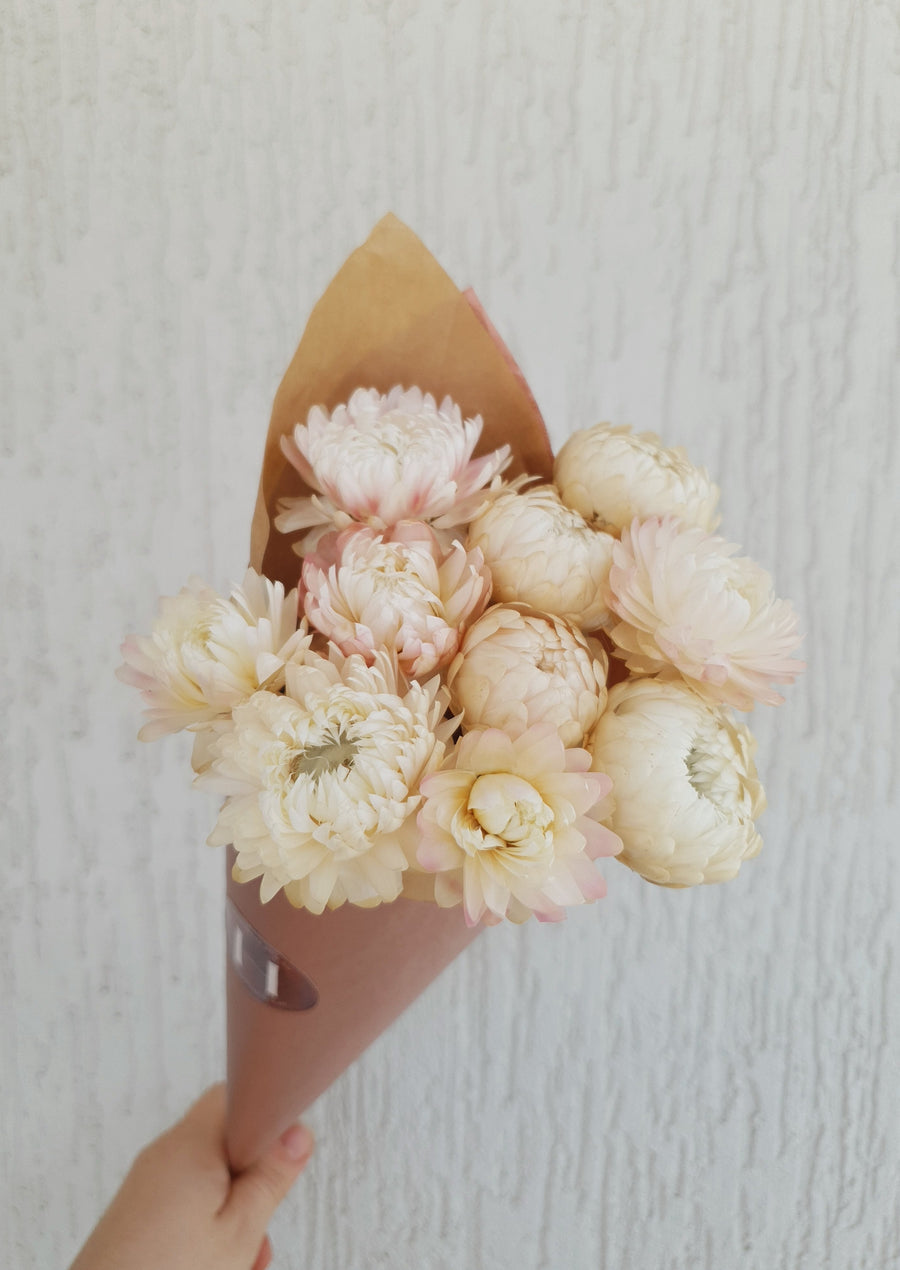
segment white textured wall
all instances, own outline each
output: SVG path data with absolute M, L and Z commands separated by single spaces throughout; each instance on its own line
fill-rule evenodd
M 0 1258 L 4 1267 L 49 1270 L 71 1257 L 135 1151 L 222 1070 L 221 858 L 202 846 L 213 808 L 189 789 L 185 745 L 138 746 L 136 701 L 112 679 L 121 634 L 149 626 L 156 599 L 196 570 L 220 587 L 242 570 L 261 445 L 272 396 L 313 302 L 345 256 L 388 208 L 410 222 L 459 283 L 473 282 L 529 377 L 556 439 L 601 417 L 660 431 L 720 475 L 727 532 L 773 570 L 806 618 L 810 672 L 782 710 L 754 718 L 770 799 L 764 852 L 732 885 L 680 894 L 654 889 L 610 862 L 608 900 L 554 927 L 489 932 L 313 1110 L 318 1159 L 272 1229 L 280 1265 L 318 1270 L 549 1268 L 553 1270 L 873 1270 L 900 1264 L 900 1134 L 896 730 L 900 79 L 900 7 L 895 0 L 519 0 L 514 4 L 258 0 L 239 3 L 0 0 L 0 249 L 3 255 L 0 755 L 2 1026 L 0 1038 Z

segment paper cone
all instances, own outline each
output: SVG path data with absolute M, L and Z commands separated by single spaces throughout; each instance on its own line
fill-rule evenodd
M 318 916 L 291 907 L 281 894 L 262 906 L 257 883 L 238 884 L 228 876 L 228 1151 L 233 1168 L 244 1169 L 364 1050 L 473 939 L 479 928 L 467 929 L 461 908 L 441 909 L 436 904 L 405 897 L 369 910 L 348 904 Z M 296 585 L 300 565 L 290 537 L 277 533 L 272 524 L 280 497 L 309 492 L 280 450 L 280 440 L 318 404 L 332 410 L 360 386 L 386 392 L 397 384 L 453 398 L 466 417 L 480 413 L 485 422 L 478 453 L 509 443 L 515 456 L 506 476 L 527 472 L 550 480 L 553 454 L 539 410 L 521 374 L 472 293 L 462 294 L 412 232 L 390 214 L 378 224 L 367 242 L 350 256 L 314 309 L 274 401 L 251 537 L 251 565 L 288 589 Z
M 228 897 L 250 925 L 250 936 L 230 920 L 227 983 L 228 1031 L 228 1149 L 233 1168 L 240 1169 L 253 1162 L 268 1143 L 290 1124 L 429 984 L 471 942 L 480 928 L 467 928 L 460 909 L 441 909 L 435 904 L 404 898 L 370 909 L 347 904 L 319 916 L 293 908 L 280 894 L 263 908 L 255 886 L 228 881 Z M 299 1009 L 275 1005 L 265 989 L 268 984 Z M 263 927 L 267 944 L 281 956 L 273 959 L 253 936 Z

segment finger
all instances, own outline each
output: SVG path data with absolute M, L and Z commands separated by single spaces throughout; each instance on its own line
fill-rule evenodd
M 190 1107 L 176 1127 L 185 1129 L 206 1141 L 218 1143 L 222 1141 L 224 1133 L 225 1109 L 225 1086 L 223 1082 L 212 1086 Z
M 208 1148 L 212 1146 L 217 1155 L 224 1155 L 225 1087 L 223 1083 L 211 1087 L 190 1107 L 186 1113 L 150 1145 L 150 1149 L 175 1142 L 182 1144 L 186 1138 L 194 1144 L 199 1143 Z
M 271 1263 L 272 1257 L 272 1250 L 269 1238 L 266 1236 L 263 1241 L 256 1259 L 251 1270 L 266 1270 Z
M 272 1216 L 307 1163 L 313 1151 L 314 1140 L 310 1131 L 303 1125 L 293 1125 L 267 1151 L 258 1162 L 234 1179 L 228 1200 L 223 1210 L 223 1215 L 234 1222 L 239 1232 L 238 1237 L 247 1239 L 254 1251 L 264 1234 Z
M 176 1178 L 189 1179 L 197 1204 L 217 1213 L 229 1197 L 231 1180 L 225 1149 L 225 1085 L 217 1085 L 207 1090 L 178 1122 L 145 1150 L 142 1155 L 154 1171 L 174 1182 Z

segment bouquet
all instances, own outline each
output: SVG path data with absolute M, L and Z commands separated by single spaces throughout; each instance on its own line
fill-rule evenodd
M 228 849 L 229 1149 L 236 1168 L 248 1163 L 371 1042 L 484 927 L 502 921 L 555 921 L 606 893 L 597 860 L 613 856 L 652 882 L 674 888 L 726 880 L 761 849 L 755 821 L 765 805 L 750 730 L 731 713 L 781 701 L 775 685 L 791 683 L 800 669 L 798 617 L 760 567 L 717 534 L 719 494 L 706 472 L 653 436 L 602 423 L 573 434 L 553 460 L 543 420 L 521 374 L 472 293 L 460 293 L 410 231 L 389 216 L 345 265 L 317 306 L 275 400 L 252 531 L 251 566 L 227 596 L 195 579 L 162 605 L 151 635 L 126 639 L 120 677 L 139 688 L 147 710 L 142 739 L 188 729 L 196 784 L 225 798 L 208 842 Z

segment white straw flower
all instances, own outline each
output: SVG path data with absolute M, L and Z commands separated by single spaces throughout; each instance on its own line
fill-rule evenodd
M 610 690 L 608 707 L 590 740 L 594 768 L 611 776 L 614 787 L 603 808 L 603 822 L 620 836 L 625 846 L 619 859 L 651 882 L 676 887 L 723 881 L 736 876 L 742 861 L 758 854 L 762 844 L 753 820 L 765 809 L 765 796 L 752 759 L 757 745 L 746 726 L 735 721 L 728 710 L 707 701 L 682 684 L 650 679 L 623 682 Z
M 343 528 L 355 521 L 381 531 L 403 520 L 429 521 L 442 528 L 465 524 L 487 496 L 485 489 L 511 461 L 508 445 L 479 458 L 471 458 L 484 426 L 480 415 L 463 420 L 459 406 L 446 396 L 438 407 L 433 396 L 414 387 L 405 391 L 398 385 L 385 396 L 372 389 L 357 389 L 346 404 L 338 406 L 330 415 L 319 406 L 310 411 L 306 425 L 297 424 L 292 437 L 282 438 L 282 451 L 315 493 L 312 497 L 283 499 L 275 525 L 284 533 L 324 525 Z
M 195 578 L 174 597 L 161 597 L 158 616 L 149 637 L 129 636 L 122 645 L 124 663 L 116 672 L 120 680 L 138 688 L 145 703 L 147 720 L 138 735 L 144 741 L 187 728 L 193 728 L 223 717 L 263 685 L 277 690 L 284 681 L 284 664 L 293 657 L 300 657 L 311 641 L 304 625 L 297 630 L 297 590 L 285 595 L 283 584 L 261 577 L 251 568 L 226 600 Z
M 290 903 L 317 913 L 348 901 L 367 905 L 397 898 L 412 847 L 406 840 L 416 825 L 411 816 L 421 802 L 420 780 L 441 763 L 450 724 L 442 721 L 447 697 L 436 678 L 426 685 L 405 683 L 388 655 L 380 652 L 370 668 L 359 655 L 345 658 L 334 649 L 329 660 L 311 653 L 303 664 L 287 667 L 285 696 L 261 691 L 234 710 L 234 727 L 215 742 L 213 768 L 197 777 L 197 785 L 229 795 L 208 842 L 212 845 L 233 844 L 237 852 L 235 877 L 244 882 L 261 877 L 260 898 L 267 903 L 282 887 Z
M 422 840 L 416 856 L 421 867 L 435 874 L 435 901 L 444 908 L 463 902 L 467 924 L 493 924 L 505 917 L 520 923 L 534 913 L 541 920 L 560 920 L 566 906 L 581 904 L 605 895 L 604 883 L 591 864 L 596 857 L 615 853 L 621 845 L 615 835 L 584 815 L 611 788 L 608 778 L 588 771 L 591 756 L 583 749 L 566 749 L 553 725 L 537 725 L 514 739 L 496 728 L 468 732 L 457 744 L 448 767 L 421 782 L 426 801 L 417 819 Z
M 787 601 L 775 597 L 770 576 L 752 560 L 733 556 L 739 547 L 669 517 L 633 523 L 616 544 L 610 578 L 610 605 L 620 620 L 610 627 L 610 635 L 622 651 L 628 668 L 639 673 L 678 672 L 705 696 L 746 711 L 752 708 L 755 700 L 773 705 L 783 701 L 772 683 L 791 683 L 805 665 L 790 656 L 802 640 L 796 613 Z
M 682 448 L 665 448 L 654 433 L 631 434 L 628 427 L 601 424 L 576 433 L 565 442 L 555 460 L 554 480 L 564 503 L 579 512 L 593 526 L 616 534 L 634 519 L 674 514 L 686 523 L 711 531 L 718 525 L 717 506 L 719 493 L 705 469 L 692 466 Z
M 591 528 L 578 513 L 564 506 L 553 486 L 545 485 L 517 492 L 507 488 L 482 509 L 469 526 L 468 544 L 481 550 L 492 574 L 494 599 L 507 603 L 518 602 L 561 617 L 586 631 L 596 630 L 608 619 L 607 584 L 614 538 Z
M 454 658 L 467 625 L 483 611 L 490 597 L 491 579 L 479 550 L 468 551 L 457 541 L 445 550 L 430 526 L 420 522 L 402 522 L 389 533 L 379 533 L 362 525 L 326 535 L 302 562 L 303 603 L 308 620 L 346 653 L 359 652 L 370 664 L 378 647 L 396 651 L 402 671 L 422 679 Z
M 602 646 L 559 618 L 516 606 L 494 605 L 468 631 L 446 677 L 454 709 L 463 713 L 463 728 L 496 727 L 515 737 L 534 724 L 544 722 L 555 725 L 565 746 L 580 746 L 605 708 L 608 661 Z

